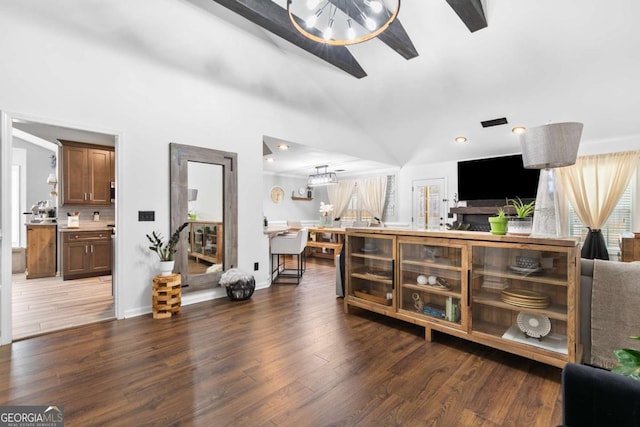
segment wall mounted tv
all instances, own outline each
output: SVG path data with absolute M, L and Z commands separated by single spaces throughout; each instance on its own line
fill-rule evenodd
M 463 161 L 458 162 L 458 199 L 462 201 L 478 201 L 482 200 L 493 201 L 503 201 L 507 198 L 535 199 L 537 191 L 540 169 L 524 169 L 521 155 L 506 156 Z

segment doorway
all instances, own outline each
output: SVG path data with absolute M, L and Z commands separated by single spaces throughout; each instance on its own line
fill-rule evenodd
M 446 192 L 445 183 L 445 178 L 436 178 L 432 179 L 418 180 L 412 182 L 412 222 L 414 228 L 432 230 L 439 230 L 444 228 L 446 213 L 446 205 L 444 202 Z
M 107 132 L 2 113 L 2 150 L 0 154 L 1 170 L 11 170 L 10 174 L 3 173 L 0 191 L 3 203 L 0 213 L 2 230 L 13 238 L 1 240 L 0 273 L 2 279 L 0 317 L 0 343 L 5 344 L 15 340 L 90 323 L 115 319 L 117 311 L 117 286 L 115 238 L 117 200 L 114 195 L 111 205 L 97 206 L 85 206 L 63 205 L 59 196 L 62 171 L 58 166 L 62 151 L 60 140 L 85 142 L 102 146 L 113 151 L 114 181 L 117 175 L 118 133 Z M 108 238 L 113 248 L 111 252 L 112 272 L 70 281 L 63 277 L 62 230 L 67 224 L 66 213 L 78 211 L 88 220 L 93 212 L 99 212 L 98 220 L 90 226 L 108 229 Z M 42 233 L 46 228 L 54 240 L 46 254 L 53 253 L 54 272 L 29 276 L 28 272 L 40 269 L 32 264 L 28 269 L 29 237 L 24 234 Z M 31 256 L 32 263 L 40 257 Z

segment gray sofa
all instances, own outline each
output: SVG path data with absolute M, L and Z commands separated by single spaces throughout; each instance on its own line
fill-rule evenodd
M 581 259 L 580 293 L 580 341 L 583 346 L 583 363 L 609 369 L 616 361 L 612 350 L 626 347 L 637 348 L 637 342 L 630 340 L 627 336 L 640 335 L 640 312 L 638 304 L 640 297 L 640 262 L 628 263 L 624 262 Z M 611 317 L 603 320 L 602 310 L 592 310 L 598 303 L 601 307 L 609 303 L 607 292 L 603 292 L 601 287 L 599 291 L 594 293 L 594 269 L 598 269 L 598 280 L 606 286 L 606 290 L 611 289 L 610 294 L 615 296 L 616 291 L 620 294 L 624 289 L 624 301 L 618 300 L 612 308 L 605 312 L 604 317 Z M 604 349 L 600 343 L 596 356 L 593 346 L 593 339 L 604 335 L 610 336 Z M 606 281 L 605 271 L 612 277 L 611 284 Z M 602 329 L 602 324 L 610 326 L 606 329 Z M 597 325 L 592 324 L 597 321 Z

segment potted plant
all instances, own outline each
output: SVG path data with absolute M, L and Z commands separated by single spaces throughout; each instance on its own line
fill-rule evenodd
M 619 364 L 611 369 L 612 372 L 631 377 L 637 380 L 640 380 L 640 351 L 633 349 L 625 348 L 623 349 L 618 349 L 613 351 L 615 356 L 619 363 Z M 640 341 L 640 336 L 631 337 L 631 339 Z
M 532 216 L 534 212 L 535 200 L 525 204 L 518 196 L 516 199 L 510 199 L 510 206 L 514 208 L 516 212 L 516 216 L 508 219 L 507 233 L 510 235 L 529 236 L 531 234 L 532 226 Z
M 172 274 L 175 261 L 174 257 L 177 250 L 176 246 L 179 240 L 180 232 L 190 223 L 185 222 L 175 230 L 170 239 L 165 243 L 164 238 L 159 232 L 153 231 L 151 235 L 147 234 L 146 236 L 150 243 L 149 249 L 153 252 L 157 254 L 160 260 L 160 275 L 168 275 Z
M 499 207 L 496 216 L 490 217 L 488 219 L 491 229 L 491 234 L 500 235 L 505 235 L 507 232 L 507 225 L 508 219 L 506 213 L 502 207 Z

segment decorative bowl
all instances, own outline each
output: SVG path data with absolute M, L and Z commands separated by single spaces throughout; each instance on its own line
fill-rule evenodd
M 537 258 L 525 256 L 516 256 L 516 266 L 520 268 L 533 269 L 537 268 L 539 265 L 539 261 Z

